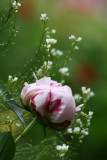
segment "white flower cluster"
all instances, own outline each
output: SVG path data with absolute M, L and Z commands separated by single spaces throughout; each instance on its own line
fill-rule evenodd
M 65 67 L 61 68 L 60 67 L 59 71 L 62 75 L 67 76 L 69 76 L 69 68 Z
M 16 82 L 18 79 L 18 77 L 13 78 L 10 74 L 8 77 L 8 80 L 12 82 Z
M 49 18 L 48 18 L 46 13 L 42 14 L 41 15 L 40 20 L 44 22 L 47 22 Z
M 80 113 L 82 117 L 81 116 L 82 119 L 78 118 L 76 121 L 76 123 L 79 125 L 73 128 L 73 129 L 69 127 L 67 130 L 67 133 L 72 134 L 71 138 L 74 139 L 74 135 L 76 134 L 77 135 L 78 133 L 79 137 L 79 142 L 82 143 L 82 139 L 83 139 L 85 135 L 86 137 L 89 133 L 89 129 L 86 127 L 90 126 L 90 122 L 92 118 L 93 112 L 91 111 L 90 110 L 88 114 L 87 114 L 82 111 L 80 112 L 82 113 Z M 84 121 L 82 122 L 83 118 L 86 122 L 86 124 Z
M 58 57 L 63 55 L 63 52 L 60 50 L 56 50 L 54 47 L 51 51 L 51 54 L 54 56 L 58 56 Z
M 81 94 L 76 94 L 75 93 L 74 98 L 77 103 L 79 103 L 82 98 L 80 95 Z
M 56 32 L 56 30 L 54 29 L 51 30 L 51 32 L 48 26 L 45 30 L 46 31 L 45 35 L 46 39 L 46 44 L 44 44 L 44 46 L 47 50 L 49 52 L 51 47 L 53 47 L 51 46 L 57 43 L 57 40 L 51 37 L 51 34 L 55 34 Z
M 68 151 L 69 147 L 68 145 L 64 144 L 61 146 L 62 145 L 57 145 L 56 148 L 57 151 L 58 149 L 59 155 L 60 157 L 64 157 L 65 153 Z
M 18 12 L 19 7 L 21 7 L 21 3 L 20 3 L 16 1 L 12 2 L 12 5 L 16 13 Z
M 86 87 L 82 87 L 81 89 L 83 94 L 85 97 L 85 101 L 89 100 L 89 99 L 95 95 L 94 92 L 92 92 L 90 88 L 86 89 Z
M 51 61 L 46 62 L 45 60 L 44 65 L 48 68 L 46 69 L 51 69 L 51 67 L 53 63 L 52 61 Z
M 42 64 L 41 68 L 38 69 L 37 74 L 39 76 L 41 76 L 45 69 L 46 72 L 46 70 L 50 70 L 52 66 L 53 62 L 51 61 L 44 61 L 43 66 Z
M 78 50 L 79 48 L 77 45 L 77 43 L 81 41 L 83 39 L 80 37 L 77 38 L 73 35 L 72 34 L 69 38 L 70 41 L 72 41 L 72 45 L 74 48 L 74 50 Z
M 73 133 L 75 134 L 79 134 L 80 130 L 80 127 L 74 127 Z
M 47 45 L 51 45 L 49 46 L 56 44 L 57 42 L 57 40 L 53 38 L 48 38 L 50 39 L 46 39 L 46 40 Z
M 46 40 L 46 44 L 44 46 L 47 50 L 49 52 L 51 47 L 53 47 L 51 46 L 57 43 L 57 40 L 53 38 L 50 38 L 50 36 L 48 35 L 45 36 L 48 37 Z

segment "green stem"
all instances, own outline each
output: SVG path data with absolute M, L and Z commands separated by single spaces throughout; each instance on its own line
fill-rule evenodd
M 24 136 L 25 135 L 27 134 L 30 129 L 31 131 L 32 126 L 33 128 L 34 126 L 35 125 L 37 121 L 36 120 L 38 119 L 34 118 L 31 122 L 23 131 L 15 140 L 16 145 Z

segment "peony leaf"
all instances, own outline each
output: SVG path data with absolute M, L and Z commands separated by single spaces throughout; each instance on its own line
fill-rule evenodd
M 4 87 L 3 88 L 2 86 L 1 91 L 3 94 L 3 98 L 8 106 L 13 110 L 18 117 L 22 123 L 25 128 L 25 123 L 23 118 L 23 114 L 20 107 L 17 103 L 16 101 L 12 100 L 12 98 L 10 94 L 8 94 L 10 93 L 6 91 Z
M 0 133 L 0 160 L 12 160 L 14 156 L 16 148 L 15 145 L 14 140 L 10 132 L 3 132 L 5 133 Z

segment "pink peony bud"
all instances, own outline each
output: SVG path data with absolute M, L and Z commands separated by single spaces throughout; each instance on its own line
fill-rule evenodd
M 50 126 L 56 129 L 57 130 L 65 130 L 71 123 L 77 111 L 76 110 L 75 102 L 70 87 L 66 86 L 63 86 L 55 81 L 51 80 L 51 78 L 49 77 L 45 77 L 35 82 L 37 83 L 28 84 L 26 83 L 24 88 L 22 90 L 21 95 L 21 99 L 22 103 L 25 107 L 29 107 L 34 114 L 34 111 L 39 118 L 40 122 L 41 122 L 46 125 Z

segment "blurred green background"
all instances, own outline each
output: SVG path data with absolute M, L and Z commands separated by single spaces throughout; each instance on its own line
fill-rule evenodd
M 81 36 L 83 39 L 80 45 L 80 50 L 76 53 L 72 53 L 72 61 L 70 65 L 70 77 L 66 78 L 66 84 L 71 86 L 73 93 L 80 92 L 80 88 L 85 85 L 91 88 L 95 93 L 95 97 L 91 100 L 90 105 L 94 113 L 91 126 L 89 135 L 79 149 L 79 153 L 78 160 L 96 160 L 105 160 L 107 156 L 107 100 L 106 102 L 107 96 L 107 4 L 106 0 L 43 0 L 25 0 L 25 1 L 20 9 L 19 14 L 17 18 L 17 25 L 19 28 L 19 32 L 13 41 L 15 44 L 8 47 L 8 50 L 2 55 L 0 55 L 0 80 L 7 81 L 9 74 L 13 75 L 24 71 L 24 66 L 34 54 L 36 47 L 39 42 L 40 32 L 40 23 L 39 19 L 41 13 L 47 13 L 50 20 L 49 25 L 52 29 L 56 29 L 57 31 L 56 37 L 58 40 L 57 48 L 66 51 L 69 47 L 68 39 L 69 35 L 73 34 L 77 36 Z M 0 1 L 0 8 L 4 8 L 8 6 L 8 0 L 6 1 Z

